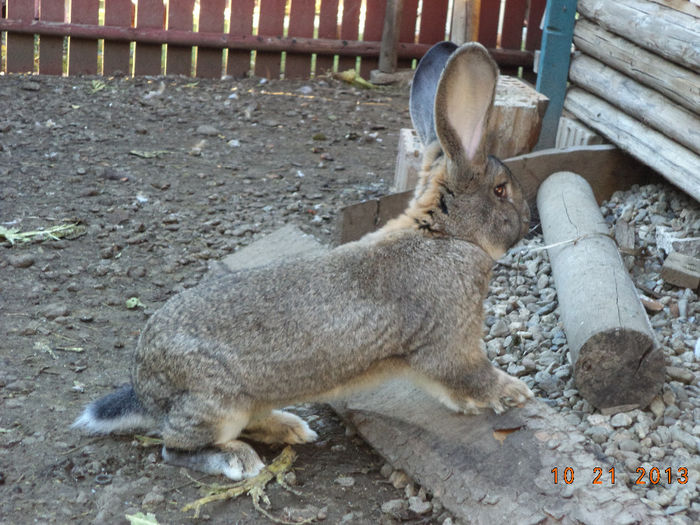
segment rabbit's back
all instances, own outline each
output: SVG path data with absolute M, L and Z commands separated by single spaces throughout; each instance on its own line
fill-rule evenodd
M 145 403 L 153 399 L 154 409 L 167 409 L 155 400 L 167 403 L 174 393 L 195 388 L 206 389 L 211 395 L 235 398 L 248 397 L 251 403 L 293 401 L 330 391 L 356 378 L 384 360 L 409 357 L 425 348 L 453 344 L 455 338 L 478 338 L 481 331 L 481 305 L 493 260 L 472 244 L 452 239 L 436 239 L 412 231 L 393 233 L 390 239 L 348 244 L 316 258 L 222 276 L 185 291 L 171 300 L 149 320 L 139 342 L 133 374 L 134 386 Z

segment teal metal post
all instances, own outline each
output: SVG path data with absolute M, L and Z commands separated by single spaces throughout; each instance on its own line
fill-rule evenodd
M 541 133 L 535 149 L 542 149 L 554 147 L 559 120 L 562 112 L 567 83 L 576 10 L 577 0 L 547 0 L 536 87 L 537 91 L 542 93 L 549 98 L 549 103 L 543 119 Z

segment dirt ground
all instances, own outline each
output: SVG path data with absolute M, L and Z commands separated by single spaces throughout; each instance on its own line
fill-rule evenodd
M 126 523 L 125 515 L 152 511 L 160 524 L 193 522 L 180 508 L 203 495 L 195 482 L 180 469 L 162 464 L 158 448 L 139 447 L 131 437 L 86 437 L 68 427 L 85 404 L 127 381 L 131 354 L 145 320 L 172 295 L 196 284 L 206 272 L 209 264 L 289 222 L 331 243 L 340 207 L 388 192 L 391 183 L 399 128 L 409 125 L 407 89 L 364 91 L 328 78 L 311 81 L 192 81 L 188 79 L 107 79 L 0 76 L 0 227 L 24 232 L 79 222 L 79 226 L 63 238 L 0 244 L 0 519 L 0 524 L 39 523 Z M 320 517 L 327 523 L 375 523 L 393 521 L 380 507 L 383 503 L 406 496 L 379 473 L 384 461 L 342 424 L 327 406 L 316 405 L 297 408 L 320 435 L 318 443 L 294 447 L 299 456 L 295 464 L 296 496 L 271 483 L 268 488 L 271 514 L 283 518 Z M 205 506 L 199 519 L 212 523 L 266 523 L 247 497 Z M 442 521 L 437 504 L 434 513 L 420 516 L 405 509 L 395 520 L 426 523 Z M 267 463 L 280 451 L 257 446 Z M 195 478 L 211 484 L 225 480 L 194 474 Z

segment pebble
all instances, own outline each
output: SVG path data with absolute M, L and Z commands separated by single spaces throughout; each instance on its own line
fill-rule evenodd
M 10 265 L 16 268 L 28 268 L 35 264 L 36 258 L 33 254 L 29 253 L 23 253 L 15 255 L 11 255 L 7 258 Z
M 216 136 L 220 134 L 219 129 L 211 125 L 205 125 L 207 124 L 198 126 L 195 132 L 197 135 L 210 136 Z
M 70 310 L 67 305 L 60 303 L 52 303 L 43 307 L 41 312 L 43 316 L 50 320 L 53 320 L 59 317 L 64 317 L 70 314 Z
M 355 482 L 355 478 L 348 476 L 339 476 L 333 481 L 337 484 L 343 487 L 350 487 L 354 486 Z
M 409 498 L 408 503 L 408 508 L 413 512 L 419 515 L 426 514 L 432 510 L 432 504 L 429 502 L 424 500 L 418 496 L 414 496 Z
M 682 383 L 689 385 L 695 383 L 695 374 L 687 369 L 671 366 L 666 366 L 666 374 L 670 380 L 678 381 Z
M 628 414 L 624 413 L 619 413 L 614 415 L 611 419 L 610 423 L 613 428 L 626 428 L 632 425 L 632 418 Z
M 382 504 L 381 509 L 383 513 L 392 515 L 397 517 L 408 508 L 408 502 L 404 499 L 393 499 Z
M 390 483 L 397 489 L 404 489 L 408 483 L 412 481 L 410 477 L 402 470 L 395 470 L 389 478 Z

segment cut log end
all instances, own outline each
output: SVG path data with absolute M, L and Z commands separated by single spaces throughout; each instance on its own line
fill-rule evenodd
M 665 371 L 663 352 L 654 339 L 648 334 L 628 329 L 612 329 L 597 333 L 588 339 L 581 348 L 574 372 L 575 383 L 581 395 L 597 408 L 602 409 L 622 405 L 637 405 L 645 408 L 659 392 L 664 381 Z

